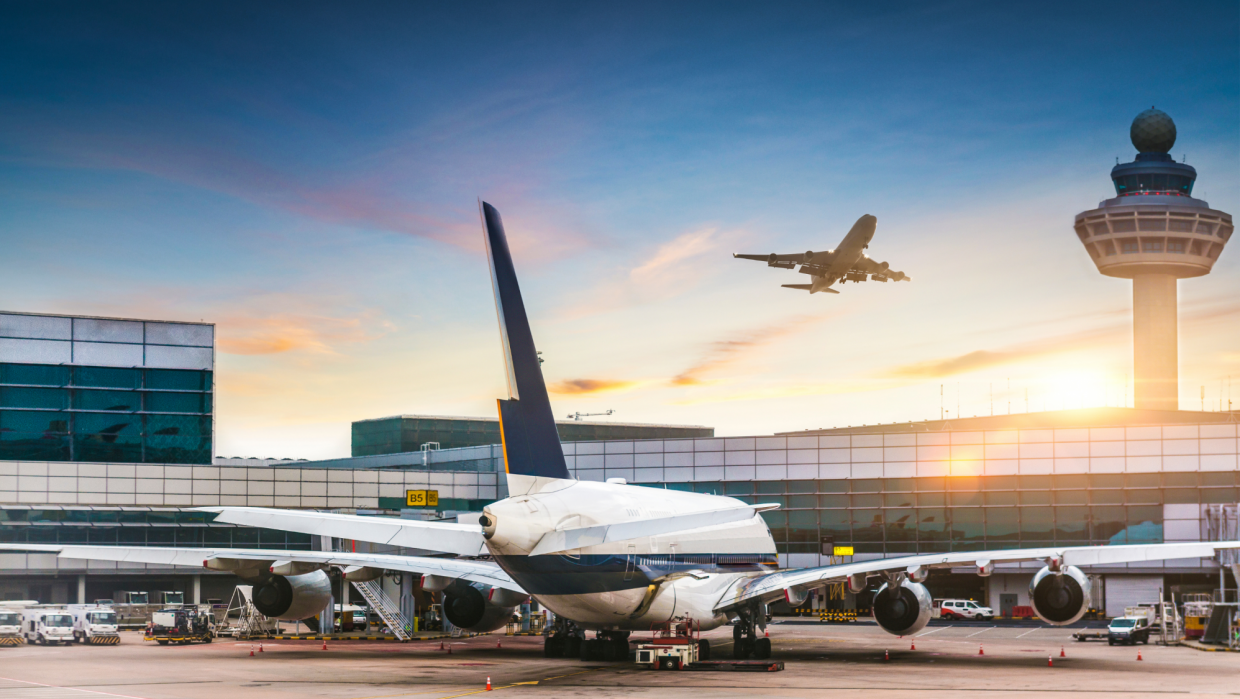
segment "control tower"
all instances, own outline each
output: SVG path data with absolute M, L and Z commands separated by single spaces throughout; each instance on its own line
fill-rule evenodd
M 1102 275 L 1133 280 L 1134 393 L 1136 409 L 1178 410 L 1178 343 L 1177 310 L 1178 279 L 1208 275 L 1234 230 L 1231 214 L 1211 209 L 1206 202 L 1191 196 L 1197 174 L 1193 166 L 1175 162 L 1169 153 L 1176 140 L 1176 125 L 1165 112 L 1152 108 L 1135 117 L 1129 134 L 1138 154 L 1133 162 L 1115 165 L 1111 174 L 1117 196 L 1101 202 L 1098 208 L 1075 215 L 1075 231 Z

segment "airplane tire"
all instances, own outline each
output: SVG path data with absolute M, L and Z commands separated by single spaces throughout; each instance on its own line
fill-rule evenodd
M 754 658 L 763 660 L 771 658 L 771 642 L 769 638 L 758 638 L 754 643 L 753 654 Z
M 733 659 L 738 660 L 743 660 L 749 657 L 753 649 L 753 640 L 743 638 L 738 641 L 735 641 L 733 645 Z
M 563 657 L 566 644 L 561 637 L 552 636 L 546 638 L 544 644 L 544 657 L 549 658 L 556 658 Z
M 580 656 L 581 650 L 584 640 L 576 636 L 570 636 L 564 640 L 564 644 L 561 648 L 561 653 L 560 657 L 576 658 Z
M 700 661 L 710 661 L 710 644 L 708 640 L 703 639 L 698 642 L 698 656 Z

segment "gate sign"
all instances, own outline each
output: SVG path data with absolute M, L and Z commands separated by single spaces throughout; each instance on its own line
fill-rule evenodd
M 406 507 L 434 507 L 438 505 L 439 498 L 437 490 L 406 490 Z

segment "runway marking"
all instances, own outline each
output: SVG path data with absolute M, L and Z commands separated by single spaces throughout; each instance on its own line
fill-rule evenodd
M 920 634 L 914 637 L 920 637 L 932 634 L 942 630 L 953 628 L 953 625 L 948 625 L 950 626 L 936 628 L 935 630 Z
M 67 687 L 16 679 L 14 678 L 0 677 L 0 680 L 8 681 L 26 684 L 44 688 L 66 690 L 115 697 L 120 697 L 124 699 L 146 699 L 146 698 L 133 696 L 72 687 Z
M 1040 630 L 1039 628 L 1035 628 L 1018 636 L 1017 637 L 1017 638 L 1021 638 L 1034 632 Z
M 999 628 L 996 626 L 992 626 L 994 627 L 985 628 L 972 634 L 970 634 L 965 637 L 972 637 L 982 633 L 988 630 L 991 630 L 995 628 Z

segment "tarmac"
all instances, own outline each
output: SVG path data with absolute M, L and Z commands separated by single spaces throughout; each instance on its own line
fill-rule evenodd
M 785 661 L 785 671 L 772 673 L 657 671 L 640 669 L 631 662 L 607 663 L 542 658 L 542 638 L 494 635 L 397 643 L 380 641 L 328 641 L 324 652 L 321 641 L 276 640 L 259 642 L 219 639 L 210 644 L 163 646 L 143 642 L 139 633 L 124 632 L 119 646 L 0 647 L 0 699 L 46 699 L 104 697 L 127 699 L 250 699 L 254 697 L 360 699 L 399 697 L 446 699 L 484 694 L 488 676 L 497 697 L 520 699 L 539 697 L 822 697 L 864 692 L 867 697 L 1032 697 L 1052 694 L 1094 697 L 1173 695 L 1234 696 L 1240 693 L 1240 653 L 1201 653 L 1185 647 L 1149 645 L 1109 647 L 1105 642 L 1074 642 L 1069 629 L 1031 623 L 1015 624 L 962 622 L 933 624 L 913 639 L 888 635 L 872 623 L 834 624 L 791 622 L 769 626 L 774 659 Z M 730 657 L 731 628 L 725 627 L 706 634 L 716 659 Z

